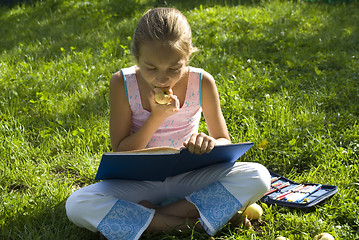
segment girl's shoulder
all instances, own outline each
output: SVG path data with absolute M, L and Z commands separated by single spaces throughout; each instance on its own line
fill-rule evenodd
M 205 93 L 212 92 L 217 92 L 217 90 L 216 83 L 214 78 L 211 74 L 204 70 L 199 68 L 196 69 L 200 71 L 201 88 L 203 93 L 204 91 Z
M 195 67 L 189 66 L 189 72 L 197 73 L 200 74 L 200 78 L 203 84 L 207 85 L 208 84 L 212 85 L 213 83 L 214 85 L 215 81 L 212 75 L 206 71 L 204 69 Z
M 124 85 L 124 80 L 130 75 L 135 75 L 136 73 L 136 67 L 135 65 L 130 67 L 124 68 L 122 68 L 118 71 L 113 74 L 111 78 L 111 83 L 118 84 Z
M 204 70 L 204 69 L 191 66 L 189 66 L 189 72 L 197 73 L 201 74 L 201 78 L 204 78 L 204 80 L 214 80 L 211 74 Z
M 189 70 L 189 72 L 198 73 L 202 73 L 204 70 L 201 68 L 194 67 L 192 66 L 188 66 Z
M 136 72 L 136 65 L 135 65 L 125 68 L 123 68 L 119 71 L 123 73 L 122 74 L 126 76 L 127 75 L 135 74 Z
M 121 70 L 116 72 L 111 76 L 110 82 L 110 86 L 121 86 L 121 85 L 123 86 L 124 81 L 124 77 L 122 72 Z

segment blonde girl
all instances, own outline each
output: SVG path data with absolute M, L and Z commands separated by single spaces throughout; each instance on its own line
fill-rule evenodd
M 204 154 L 210 152 L 215 145 L 231 143 L 225 121 L 221 111 L 218 93 L 213 77 L 205 71 L 188 65 L 191 56 L 196 50 L 192 45 L 191 29 L 184 15 L 174 8 L 157 8 L 149 11 L 141 18 L 133 36 L 132 52 L 136 60 L 136 65 L 119 71 L 112 76 L 110 86 L 110 134 L 113 151 L 133 150 L 159 146 L 165 146 L 178 148 L 186 147 L 194 154 Z M 266 192 L 269 186 L 270 176 L 266 168 L 257 163 L 238 162 L 234 164 L 223 163 L 171 177 L 162 182 L 152 181 L 137 181 L 120 179 L 114 180 L 105 180 L 83 188 L 73 193 L 66 202 L 67 217 L 77 225 L 93 231 L 98 231 L 108 239 L 139 239 L 144 232 L 184 230 L 195 226 L 213 236 L 229 221 L 235 219 L 238 211 L 255 202 Z M 160 104 L 155 101 L 155 88 L 167 91 L 170 99 L 167 104 Z M 206 122 L 209 134 L 197 133 L 202 111 Z

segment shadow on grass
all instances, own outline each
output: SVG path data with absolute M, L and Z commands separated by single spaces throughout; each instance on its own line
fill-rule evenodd
M 6 222 L 1 228 L 0 234 L 0 238 L 9 240 L 22 239 L 30 240 L 33 239 L 57 239 L 76 240 L 81 239 L 94 240 L 98 239 L 97 234 L 76 226 L 68 220 L 65 210 L 65 201 L 63 201 L 52 207 L 42 206 L 38 206 L 30 212 L 26 212 L 25 210 Z
M 33 0 L 0 0 L 0 6 L 3 6 L 12 7 L 19 4 L 30 3 L 35 1 Z
M 103 1 L 98 3 L 84 2 L 69 2 L 63 3 L 59 1 L 49 1 L 22 0 L 17 1 L 5 1 L 0 10 L 1 15 L 0 22 L 1 27 L 0 34 L 7 37 L 2 40 L 0 47 L 0 51 L 8 51 L 21 45 L 29 46 L 33 44 L 37 46 L 31 54 L 38 57 L 55 58 L 60 54 L 60 47 L 67 49 L 74 45 L 78 50 L 89 49 L 95 49 L 105 41 L 104 36 L 116 37 L 119 31 L 108 33 L 108 25 L 117 25 L 124 22 L 125 26 L 122 26 L 121 31 L 122 37 L 132 36 L 137 21 L 132 18 L 139 18 L 138 13 L 143 13 L 150 8 L 162 6 L 167 6 L 176 7 L 182 10 L 189 10 L 198 7 L 202 5 L 206 7 L 218 5 L 227 5 L 231 6 L 238 5 L 239 2 L 247 4 L 253 4 L 257 1 L 236 1 L 232 0 L 228 1 L 214 0 L 202 2 L 200 1 L 157 1 L 155 0 L 144 3 L 132 0 L 128 1 L 116 0 L 118 1 Z M 106 32 L 106 34 L 97 36 L 91 35 L 91 42 L 87 37 L 95 32 Z M 24 8 L 14 6 L 22 6 L 23 5 L 28 7 Z M 131 24 L 126 26 L 126 23 Z
M 77 240 L 81 239 L 92 240 L 100 240 L 99 234 L 95 232 L 95 233 L 83 228 L 78 227 L 68 220 L 65 209 L 66 200 L 60 202 L 56 205 L 51 207 L 42 206 L 38 206 L 30 212 L 24 212 L 14 216 L 12 220 L 8 220 L 2 227 L 0 231 L 0 239 L 12 240 L 19 239 L 30 240 L 34 239 L 71 240 Z M 144 240 L 165 239 L 174 239 L 179 240 L 194 239 L 203 240 L 208 239 L 208 234 L 194 231 L 191 233 L 170 233 L 172 234 L 162 233 L 145 234 L 140 238 Z

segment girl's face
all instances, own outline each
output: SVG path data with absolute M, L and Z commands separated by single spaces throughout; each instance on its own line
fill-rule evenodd
M 187 63 L 188 57 L 181 52 L 175 48 L 167 44 L 158 43 L 154 42 L 155 43 L 148 43 L 141 45 L 139 50 L 138 67 L 140 68 L 140 72 L 145 81 L 152 87 L 171 88 L 180 81 L 183 76 L 187 71 Z

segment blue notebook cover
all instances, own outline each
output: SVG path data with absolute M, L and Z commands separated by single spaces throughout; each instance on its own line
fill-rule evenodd
M 215 164 L 225 162 L 234 162 L 240 158 L 245 152 L 253 146 L 253 143 L 249 142 L 250 143 L 240 143 L 224 145 L 218 145 L 214 147 L 211 152 L 199 155 L 190 153 L 187 148 L 179 149 L 181 150 L 169 151 L 169 150 L 161 152 L 159 148 L 155 148 L 153 152 L 152 149 L 148 149 L 143 152 L 139 151 L 131 152 L 113 152 L 103 153 L 99 167 L 96 175 L 95 180 L 114 179 L 142 180 L 155 181 L 164 181 L 166 177 L 174 176 L 183 173 Z

